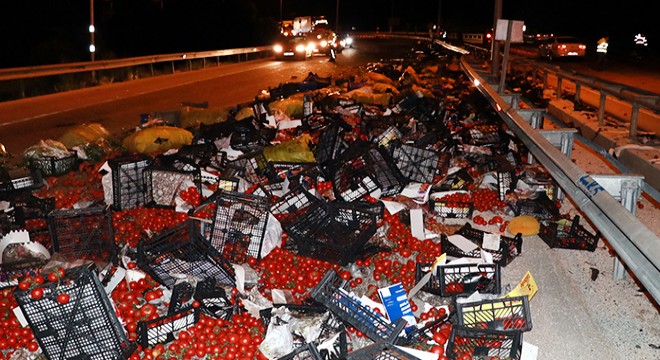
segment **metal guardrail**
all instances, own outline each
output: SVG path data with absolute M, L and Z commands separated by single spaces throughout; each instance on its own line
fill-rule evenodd
M 19 81 L 20 93 L 20 97 L 25 98 L 25 80 L 30 79 L 51 76 L 80 73 L 90 73 L 94 83 L 97 71 L 134 67 L 142 65 L 150 65 L 151 76 L 155 75 L 154 68 L 154 64 L 171 63 L 172 74 L 176 72 L 175 62 L 188 61 L 188 70 L 192 70 L 192 60 L 204 60 L 216 57 L 218 64 L 221 57 L 234 56 L 238 56 L 239 61 L 243 54 L 247 60 L 251 54 L 256 54 L 266 52 L 270 52 L 272 48 L 269 46 L 262 46 L 258 47 L 253 47 L 197 52 L 191 52 L 146 56 L 120 59 L 70 63 L 16 68 L 0 69 L 0 82 L 14 80 Z
M 65 74 L 80 72 L 87 72 L 104 70 L 141 65 L 155 64 L 165 62 L 188 61 L 196 59 L 214 58 L 236 55 L 248 55 L 272 50 L 271 46 L 263 46 L 259 47 L 253 47 L 221 50 L 200 52 L 191 52 L 148 56 L 136 57 L 123 59 L 83 62 L 15 68 L 0 69 L 0 81 L 4 81 Z
M 503 120 L 540 163 L 546 167 L 555 180 L 585 214 L 608 241 L 622 260 L 636 276 L 656 302 L 660 304 L 660 239 L 610 195 L 604 188 L 545 139 L 539 132 L 535 130 L 507 103 L 486 83 L 463 57 L 461 66 L 480 92 L 485 96 Z
M 618 99 L 623 100 L 631 104 L 629 135 L 630 139 L 636 139 L 637 135 L 638 120 L 640 108 L 646 108 L 657 113 L 660 112 L 660 94 L 658 94 L 622 84 L 612 82 L 598 78 L 579 74 L 575 72 L 558 69 L 536 63 L 523 59 L 516 59 L 517 62 L 521 62 L 527 66 L 532 66 L 534 70 L 533 74 L 535 78 L 537 73 L 541 72 L 543 78 L 544 88 L 548 86 L 548 74 L 554 74 L 557 78 L 556 88 L 558 97 L 561 97 L 562 90 L 562 83 L 565 79 L 574 82 L 576 89 L 574 97 L 576 101 L 580 99 L 580 93 L 583 85 L 595 90 L 599 92 L 600 96 L 598 107 L 598 125 L 603 126 L 605 111 L 606 113 L 606 101 L 608 94 Z

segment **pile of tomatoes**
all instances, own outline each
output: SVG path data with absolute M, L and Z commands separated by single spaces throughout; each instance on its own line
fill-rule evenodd
M 101 179 L 102 175 L 98 171 L 102 163 L 93 165 L 84 161 L 80 166 L 78 171 L 72 171 L 60 177 L 50 177 L 46 178 L 47 186 L 34 193 L 41 198 L 55 198 L 56 209 L 72 209 L 74 205 L 80 201 L 103 201 L 104 195 Z
M 172 209 L 138 207 L 138 208 L 114 212 L 112 215 L 113 226 L 115 233 L 115 243 L 120 247 L 127 243 L 132 248 L 137 247 L 140 239 L 150 233 L 155 234 L 160 233 L 167 229 L 174 227 L 188 219 L 188 215 L 184 213 L 179 213 Z

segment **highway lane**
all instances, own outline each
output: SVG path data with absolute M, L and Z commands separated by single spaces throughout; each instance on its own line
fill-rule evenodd
M 98 122 L 114 133 L 137 126 L 140 114 L 178 109 L 183 101 L 199 102 L 208 101 L 211 108 L 223 108 L 252 100 L 261 90 L 288 81 L 302 81 L 310 71 L 324 77 L 328 76 L 341 77 L 348 67 L 363 65 L 391 54 L 402 56 L 412 45 L 408 42 L 395 42 L 379 40 L 356 40 L 355 46 L 338 55 L 336 63 L 329 62 L 327 57 L 314 57 L 305 61 L 274 61 L 270 59 L 231 64 L 194 71 L 107 85 L 9 102 L 0 103 L 0 140 L 11 153 L 18 154 L 41 139 L 56 138 L 71 127 L 83 123 Z

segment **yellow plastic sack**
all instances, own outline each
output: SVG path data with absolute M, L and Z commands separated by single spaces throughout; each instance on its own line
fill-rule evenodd
M 393 80 L 382 74 L 374 72 L 368 72 L 367 75 L 368 79 L 376 83 L 381 83 L 390 85 L 394 86 L 396 84 Z
M 271 112 L 280 112 L 285 114 L 291 118 L 302 117 L 303 113 L 303 99 L 288 98 L 286 99 L 280 100 L 269 103 L 269 108 Z
M 516 217 L 511 220 L 507 228 L 507 231 L 512 234 L 516 234 L 520 233 L 524 236 L 530 236 L 537 235 L 540 230 L 540 224 L 538 220 L 532 216 L 528 215 L 522 215 Z
M 264 148 L 263 152 L 265 156 L 269 161 L 278 162 L 299 162 L 312 163 L 316 161 L 313 154 L 308 145 L 311 140 L 309 133 L 285 142 L 272 146 Z
M 229 114 L 229 108 L 221 109 L 210 109 L 190 108 L 186 108 L 181 111 L 181 122 L 180 126 L 183 128 L 197 127 L 202 124 L 208 125 L 220 122 L 226 121 Z
M 177 149 L 192 143 L 193 134 L 187 130 L 175 127 L 165 126 L 158 126 L 141 130 L 130 135 L 124 139 L 123 143 L 124 147 L 130 151 L 138 153 L 149 154 L 166 151 L 170 149 Z
M 101 124 L 95 123 L 90 124 L 85 124 L 73 127 L 63 134 L 58 140 L 62 143 L 69 149 L 73 148 L 75 146 L 90 143 L 94 143 L 100 139 L 107 139 L 110 134 Z
M 244 107 L 239 110 L 235 116 L 235 120 L 239 121 L 252 117 L 254 117 L 254 112 L 253 108 L 249 107 Z
M 373 93 L 373 89 L 366 87 L 357 89 L 347 93 L 346 94 L 349 98 L 356 102 L 361 104 L 368 105 L 389 106 L 390 102 L 393 95 L 389 93 L 375 94 Z

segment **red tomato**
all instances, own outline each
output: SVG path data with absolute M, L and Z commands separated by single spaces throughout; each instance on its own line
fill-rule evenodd
M 31 295 L 32 299 L 38 300 L 42 298 L 44 294 L 44 290 L 41 288 L 36 288 L 31 291 Z
M 70 301 L 70 297 L 69 295 L 65 293 L 62 293 L 57 296 L 57 300 L 59 304 L 66 304 Z

